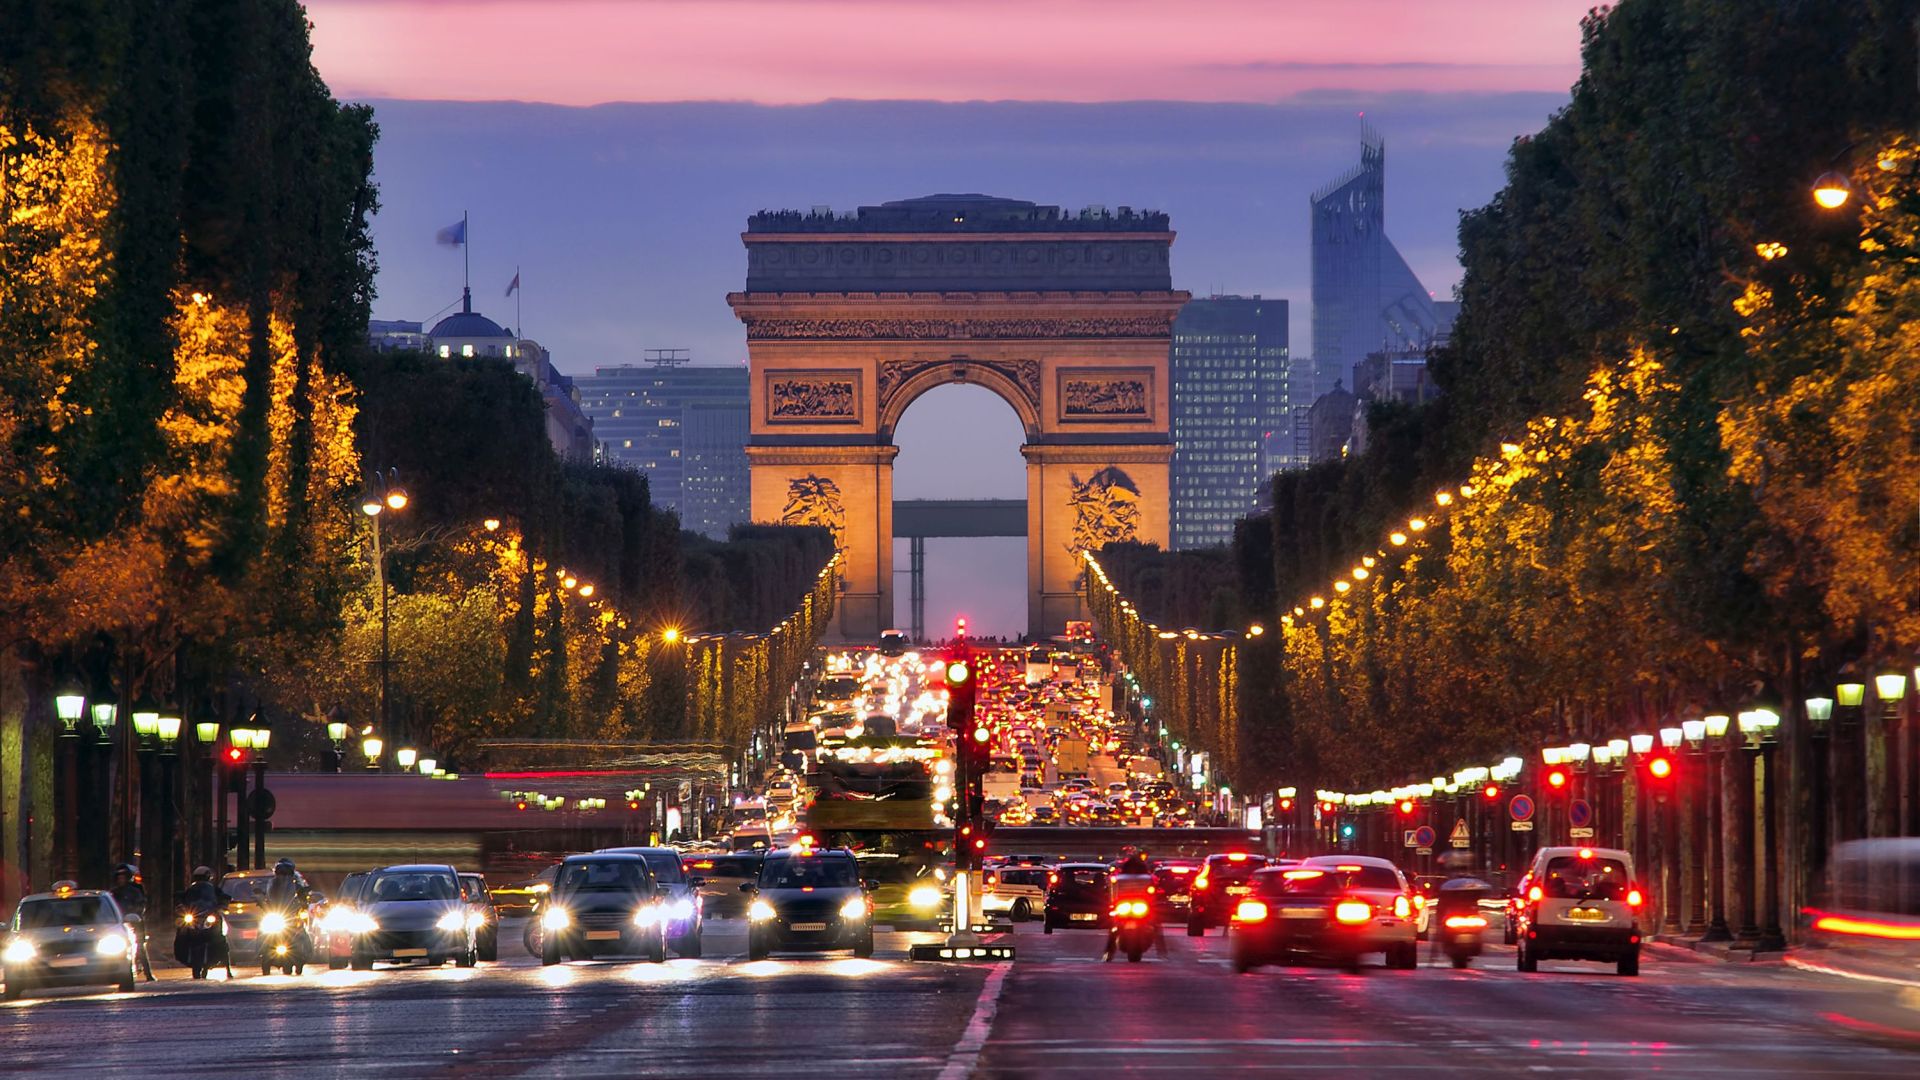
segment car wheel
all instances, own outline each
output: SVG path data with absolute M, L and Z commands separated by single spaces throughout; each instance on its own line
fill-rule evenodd
M 854 957 L 864 959 L 873 957 L 874 947 L 874 940 L 870 932 L 856 944 L 853 951 Z
M 1456 969 L 1465 969 L 1469 967 L 1470 963 L 1470 958 L 1464 955 L 1456 955 L 1451 958 L 1452 967 Z
M 478 959 L 487 962 L 498 962 L 498 934 L 497 927 L 490 929 L 489 933 L 479 939 L 478 948 Z
M 1052 919 L 1050 917 L 1043 919 L 1043 933 L 1050 935 L 1053 933 L 1055 928 Z
M 560 963 L 561 957 L 558 942 L 554 938 L 549 938 L 543 942 L 540 955 L 543 966 L 550 966 Z
M 351 958 L 351 969 L 357 971 L 370 971 L 373 967 L 373 960 L 369 957 L 365 957 L 356 955 Z
M 1417 945 L 1412 944 L 1404 944 L 1396 952 L 1395 962 L 1393 966 L 1400 970 L 1417 970 L 1419 965 Z
M 16 976 L 9 973 L 5 978 L 4 990 L 0 992 L 0 999 L 11 1001 L 20 998 L 26 989 L 26 980 L 24 976 Z
M 335 956 L 330 956 L 328 962 L 328 970 L 340 970 L 347 967 L 349 962 L 347 958 Z
M 263 962 L 260 966 L 260 973 L 263 977 L 271 974 L 273 966 L 270 962 Z
M 475 967 L 478 961 L 478 947 L 471 945 L 455 957 L 456 966 L 460 968 L 470 968 Z
M 1199 937 L 1204 936 L 1206 929 L 1205 924 L 1197 918 L 1190 917 L 1186 925 L 1186 934 L 1190 937 Z
M 298 976 L 304 976 L 305 963 L 294 964 L 289 973 Z
M 702 954 L 702 944 L 701 937 L 696 933 L 679 941 L 675 947 L 676 954 L 684 958 L 700 958 Z
M 1231 960 L 1232 970 L 1238 974 L 1245 974 L 1259 965 L 1251 948 L 1243 947 L 1237 947 L 1232 951 Z
M 1639 973 L 1639 960 L 1638 953 L 1623 956 L 1618 962 L 1617 968 L 1619 976 L 1628 977 L 1637 977 Z
M 769 950 L 758 938 L 750 936 L 748 944 L 748 960 L 753 961 L 765 960 L 769 954 Z
M 1144 952 L 1140 947 L 1126 949 L 1126 956 L 1129 963 L 1137 963 L 1141 962 Z
M 1517 954 L 1517 967 L 1520 972 L 1527 973 L 1537 972 L 1538 960 L 1526 941 L 1522 939 L 1519 943 Z
M 119 992 L 126 993 L 130 993 L 135 991 L 137 985 L 135 973 L 130 969 L 127 974 L 120 978 L 117 983 L 117 988 Z
M 647 949 L 647 960 L 652 963 L 664 963 L 667 957 L 667 947 L 664 932 L 654 936 Z
M 1011 909 L 1010 916 L 1011 921 L 1015 923 L 1022 923 L 1028 921 L 1031 917 L 1031 907 L 1027 900 L 1022 899 L 1016 901 Z

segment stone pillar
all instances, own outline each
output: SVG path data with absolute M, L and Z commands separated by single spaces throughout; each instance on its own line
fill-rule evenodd
M 832 637 L 845 641 L 872 641 L 893 624 L 893 462 L 899 450 L 892 446 L 748 446 L 751 469 L 751 513 L 753 521 L 821 525 L 833 529 L 842 554 L 841 579 L 844 587 L 836 603 Z
M 1041 638 L 1063 632 L 1066 621 L 1087 618 L 1078 582 L 1084 568 L 1079 551 L 1121 539 L 1170 546 L 1170 479 L 1171 445 L 1056 443 L 1043 438 L 1021 449 L 1028 463 L 1028 578 L 1030 597 L 1029 634 Z

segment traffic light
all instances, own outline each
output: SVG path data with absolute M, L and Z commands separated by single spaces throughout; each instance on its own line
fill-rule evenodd
M 1411 816 L 1415 813 L 1416 807 L 1416 803 L 1410 799 L 1403 799 L 1399 804 L 1399 812 L 1404 816 Z
M 1656 755 L 1647 761 L 1647 771 L 1654 780 L 1665 780 L 1671 777 L 1674 767 L 1672 760 L 1665 755 Z
M 1284 797 L 1279 800 L 1279 809 L 1283 812 L 1290 812 L 1293 808 L 1293 799 Z
M 1490 784 L 1485 787 L 1483 794 L 1485 798 L 1490 802 L 1497 800 L 1500 795 L 1500 788 L 1496 785 Z
M 1546 781 L 1549 787 L 1557 792 L 1565 789 L 1569 780 L 1567 773 L 1562 769 L 1556 768 L 1549 771 L 1546 775 Z

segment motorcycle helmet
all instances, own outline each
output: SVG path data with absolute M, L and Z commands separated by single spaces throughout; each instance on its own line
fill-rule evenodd
M 197 882 L 211 879 L 212 871 L 208 866 L 201 865 L 195 867 L 192 872 L 192 879 Z
M 290 858 L 281 858 L 273 867 L 275 875 L 288 874 L 292 874 L 295 869 L 295 864 Z
M 116 866 L 111 875 L 116 878 L 125 875 L 130 881 L 138 879 L 138 870 L 132 863 L 124 863 Z

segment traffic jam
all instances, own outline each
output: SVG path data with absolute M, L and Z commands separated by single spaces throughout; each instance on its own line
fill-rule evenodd
M 1376 961 L 1387 969 L 1470 965 L 1499 939 L 1518 971 L 1535 971 L 1542 960 L 1593 961 L 1638 974 L 1641 894 L 1627 852 L 1589 847 L 1543 847 L 1510 888 L 1462 872 L 1428 876 L 1373 856 L 1276 852 L 1272 833 L 1231 826 L 1211 793 L 1123 690 L 1124 668 L 1083 629 L 1045 645 L 921 651 L 892 631 L 874 646 L 816 653 L 781 734 L 752 783 L 731 793 L 717 836 L 556 854 L 531 875 L 495 882 L 478 870 L 430 860 L 371 867 L 320 885 L 292 862 L 215 876 L 202 866 L 171 906 L 63 882 L 19 902 L 0 951 L 8 1001 L 94 985 L 131 993 L 152 977 L 154 948 L 165 948 L 189 979 L 515 964 L 749 962 L 826 953 L 863 959 L 900 953 L 956 933 L 989 942 L 1094 930 L 1079 952 L 1133 962 L 1169 956 L 1167 936 L 1226 936 L 1224 956 L 1234 972 L 1313 963 L 1353 972 Z

